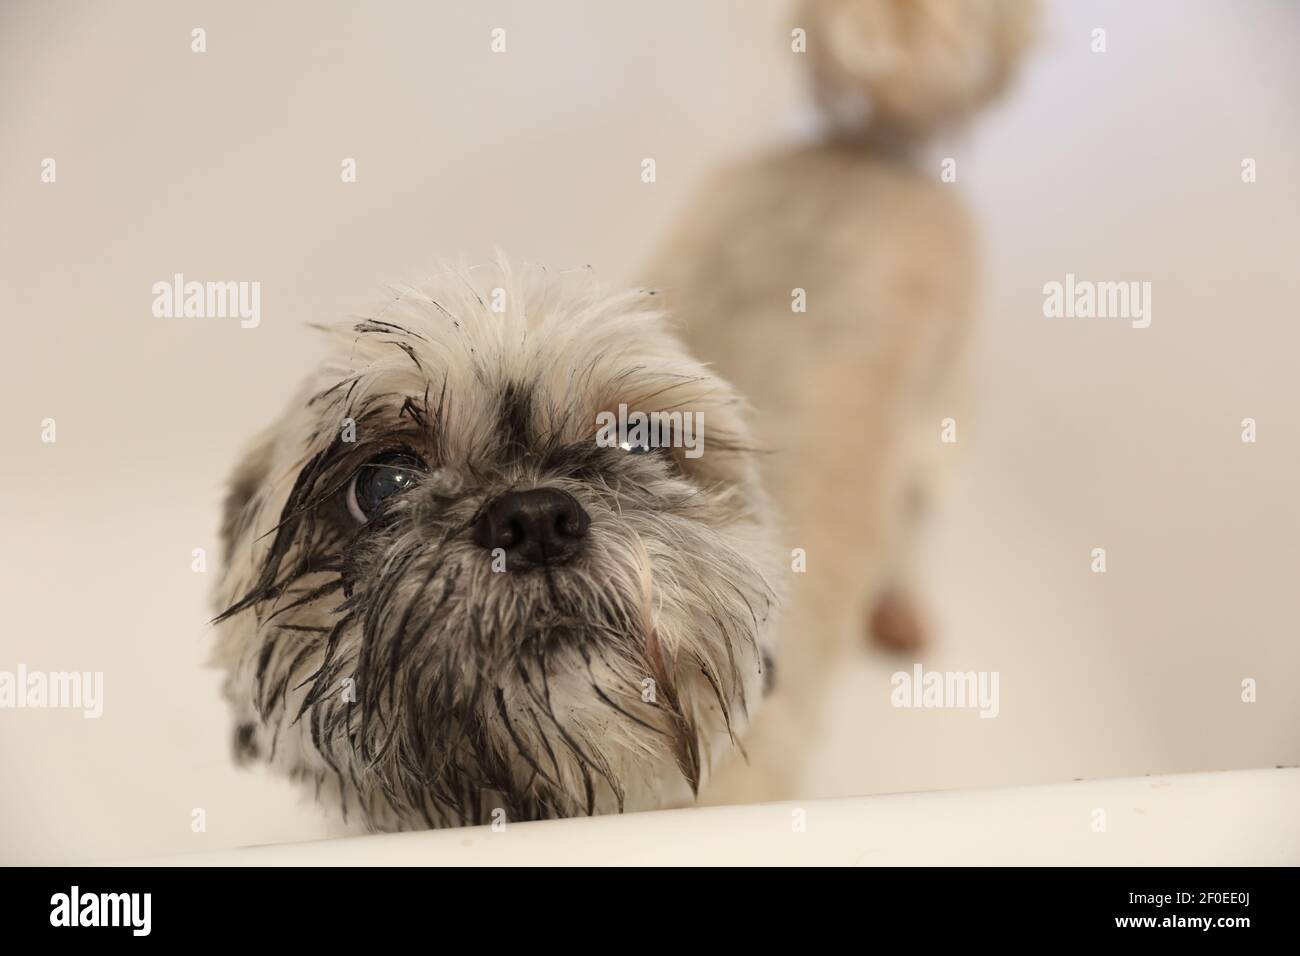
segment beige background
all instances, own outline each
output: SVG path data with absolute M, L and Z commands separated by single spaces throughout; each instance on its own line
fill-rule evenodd
M 229 765 L 227 719 L 206 658 L 209 576 L 190 571 L 192 548 L 214 550 L 220 486 L 242 442 L 273 415 L 317 352 L 307 324 L 369 308 L 384 280 L 416 277 L 436 256 L 508 255 L 631 281 L 706 169 L 806 129 L 787 3 L 531 3 L 508 4 L 3 3 L 0 7 L 0 315 L 4 328 L 0 669 L 103 670 L 106 714 L 97 722 L 68 711 L 0 711 L 0 862 L 89 860 L 311 838 L 323 825 L 289 785 Z M 890 709 L 887 678 L 899 663 L 867 655 L 836 691 L 836 734 L 807 744 L 816 753 L 808 796 L 984 786 L 1300 763 L 1296 573 L 1300 564 L 1297 221 L 1300 213 L 1300 13 L 1288 2 L 1183 2 L 1051 4 L 1043 42 L 1016 94 L 968 135 L 935 145 L 934 156 L 958 158 L 959 188 L 979 213 L 987 247 L 986 312 L 972 360 L 979 407 L 960 427 L 958 480 L 927 545 L 931 608 L 939 631 L 926 667 L 1001 672 L 1001 716 Z M 1041 285 L 1070 271 L 1085 277 L 1153 282 L 1153 326 L 1042 319 Z M 152 318 L 150 285 L 179 271 L 192 278 L 261 281 L 262 324 Z M 656 157 L 659 183 L 638 182 L 641 157 Z M 1089 573 L 1089 550 L 1107 548 L 1109 573 Z M 505 26 L 510 52 L 491 55 L 488 33 Z M 1108 53 L 1089 53 L 1089 30 L 1107 29 Z M 1260 422 L 1256 445 L 1238 440 L 1244 416 Z M 190 53 L 192 27 L 208 29 L 208 53 Z M 1259 703 L 1239 702 L 1244 677 L 1259 681 Z M 340 183 L 342 158 L 357 159 L 359 182 Z M 1239 181 L 1245 156 L 1258 160 L 1259 182 Z M 40 183 L 43 158 L 57 159 L 58 183 Z M 57 444 L 40 443 L 44 417 L 58 420 Z M 190 831 L 194 807 L 207 810 L 207 833 Z

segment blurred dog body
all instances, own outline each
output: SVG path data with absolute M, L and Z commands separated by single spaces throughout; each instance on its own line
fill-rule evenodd
M 921 169 L 915 153 L 931 134 L 961 122 L 1002 90 L 1031 37 L 1033 6 L 1021 0 L 906 0 L 816 0 L 805 5 L 803 19 L 815 96 L 827 126 L 823 140 L 724 169 L 708 184 L 649 272 L 673 312 L 686 320 L 686 340 L 696 355 L 710 362 L 754 404 L 756 439 L 765 450 L 764 479 L 783 520 L 783 545 L 791 584 L 774 691 L 744 744 L 749 762 L 733 760 L 705 797 L 720 804 L 800 796 L 801 756 L 819 732 L 819 714 L 828 682 L 846 655 L 860 651 L 869 627 L 887 648 L 911 649 L 921 640 L 910 557 L 916 525 L 940 468 L 944 434 L 954 435 L 961 402 L 960 357 L 977 298 L 975 237 L 952 184 L 942 181 L 940 165 Z

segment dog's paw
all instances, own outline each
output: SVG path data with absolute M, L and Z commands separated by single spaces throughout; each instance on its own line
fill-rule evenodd
M 879 598 L 870 615 L 869 632 L 873 645 L 893 653 L 903 653 L 914 652 L 926 646 L 928 642 L 927 628 L 915 602 L 904 592 L 896 589 L 887 589 Z

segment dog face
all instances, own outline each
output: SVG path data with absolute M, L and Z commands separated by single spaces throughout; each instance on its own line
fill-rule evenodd
M 584 274 L 564 276 L 500 266 L 443 271 L 427 289 L 402 289 L 377 316 L 330 331 L 331 357 L 235 472 L 223 529 L 228 556 L 219 587 L 217 664 L 226 671 L 225 693 L 236 711 L 236 752 L 308 781 L 376 829 L 399 829 L 516 820 L 650 808 L 687 800 L 752 716 L 773 647 L 773 542 L 769 507 L 759 488 L 741 404 L 730 387 L 685 354 L 647 292 L 608 293 Z M 706 426 L 696 452 L 634 440 L 600 441 L 598 421 L 622 405 L 635 412 L 683 412 Z

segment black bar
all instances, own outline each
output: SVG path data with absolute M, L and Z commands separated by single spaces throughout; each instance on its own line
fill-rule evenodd
M 453 874 L 406 868 L 231 868 L 140 869 L 72 868 L 11 869 L 0 902 L 0 924 L 6 944 L 38 937 L 53 940 L 75 933 L 81 943 L 147 939 L 252 945 L 356 942 L 372 949 L 386 946 L 387 934 L 425 934 L 430 947 L 481 941 L 497 947 L 502 929 L 526 933 L 535 946 L 664 943 L 679 933 L 690 939 L 701 920 L 723 939 L 780 933 L 811 941 L 833 927 L 873 946 L 897 931 L 912 936 L 918 945 L 941 941 L 1124 939 L 1181 944 L 1199 938 L 1229 945 L 1238 940 L 1294 934 L 1295 869 L 1194 868 L 1070 869 L 865 869 L 842 873 L 794 874 L 751 870 L 587 873 L 574 869 L 546 878 L 532 869 L 470 869 Z M 79 903 L 78 922 L 117 915 L 118 926 L 52 925 L 70 922 L 73 886 Z M 144 930 L 144 894 L 148 894 L 148 934 Z

